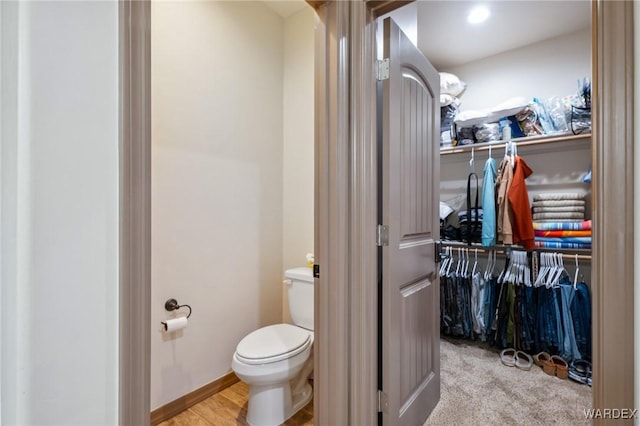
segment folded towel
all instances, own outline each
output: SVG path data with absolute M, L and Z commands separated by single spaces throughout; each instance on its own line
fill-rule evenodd
M 543 213 L 566 212 L 580 212 L 584 213 L 585 209 L 584 205 L 580 206 L 572 206 L 554 207 L 538 206 L 534 206 L 533 209 L 534 213 Z
M 575 206 L 585 206 L 585 200 L 539 200 L 533 202 L 532 205 L 534 207 L 554 207 Z
M 574 212 L 562 213 L 564 212 L 555 212 L 551 213 L 533 213 L 533 221 L 542 220 L 584 220 L 584 213 Z
M 535 221 L 533 222 L 533 226 L 534 230 L 592 230 L 592 224 L 591 220 L 586 220 L 584 221 L 545 221 L 547 222 Z
M 560 242 L 561 243 L 553 242 L 545 242 L 535 241 L 534 243 L 535 247 L 542 248 L 568 249 L 591 249 L 591 244 L 578 243 Z
M 586 197 L 584 193 L 542 193 L 534 196 L 533 201 L 549 200 L 582 200 Z
M 591 244 L 592 241 L 591 237 L 564 237 L 560 238 L 544 237 L 535 237 L 535 241 L 544 242 L 559 242 L 557 243 L 563 242 L 574 243 Z
M 551 237 L 555 238 L 564 237 L 592 237 L 592 230 L 534 230 L 535 237 Z

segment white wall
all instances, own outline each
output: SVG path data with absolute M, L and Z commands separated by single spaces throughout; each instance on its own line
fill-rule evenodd
M 118 422 L 118 293 L 118 7 L 116 2 L 2 2 L 2 227 L 2 311 L 2 425 L 112 425 Z
M 283 270 L 306 265 L 305 254 L 313 252 L 314 244 L 314 66 L 314 10 L 309 7 L 284 20 L 284 126 L 283 161 Z M 283 295 L 283 317 L 289 322 L 288 304 L 285 292 Z
M 260 2 L 153 2 L 152 7 L 152 185 L 152 311 L 151 408 L 155 409 L 230 372 L 231 358 L 238 341 L 253 329 L 282 321 L 283 173 L 283 26 L 281 18 Z M 170 335 L 161 334 L 161 321 L 173 316 L 164 310 L 165 301 L 172 297 L 193 307 L 188 328 Z
M 564 96 L 577 93 L 577 80 L 586 77 L 591 78 L 591 29 L 586 30 L 547 40 L 453 68 L 438 70 L 453 73 L 468 84 L 467 89 L 461 97 L 461 110 L 482 109 L 492 107 L 514 96 L 520 96 L 529 99 L 536 97 L 545 99 L 554 96 Z

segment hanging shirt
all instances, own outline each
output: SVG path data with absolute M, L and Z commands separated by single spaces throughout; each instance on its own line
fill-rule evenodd
M 524 248 L 530 250 L 535 247 L 534 240 L 534 234 L 531 211 L 528 193 L 526 186 L 525 179 L 533 173 L 533 172 L 521 157 L 517 156 L 515 158 L 513 180 L 508 192 L 508 198 L 513 214 L 512 226 L 513 228 L 513 243 L 522 244 Z
M 496 245 L 496 212 L 495 193 L 494 186 L 497 175 L 496 166 L 496 161 L 492 158 L 488 158 L 484 167 L 484 175 L 482 191 L 482 204 L 483 210 L 482 233 L 482 245 L 485 247 L 490 247 Z
M 513 238 L 511 220 L 511 213 L 507 193 L 513 179 L 513 169 L 509 159 L 505 158 L 500 164 L 495 185 L 497 209 L 497 240 L 505 244 L 513 244 Z

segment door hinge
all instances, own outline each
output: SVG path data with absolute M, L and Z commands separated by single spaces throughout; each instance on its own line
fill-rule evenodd
M 378 390 L 378 411 L 379 413 L 386 412 L 388 408 L 388 400 L 387 396 L 382 390 Z
M 386 59 L 380 60 L 377 61 L 377 73 L 376 78 L 378 81 L 387 80 L 389 77 L 389 60 L 387 57 Z
M 313 277 L 316 278 L 320 278 L 320 268 L 318 264 L 314 264 L 313 267 Z
M 377 225 L 376 238 L 376 245 L 379 246 L 388 246 L 389 242 L 389 227 L 385 225 Z

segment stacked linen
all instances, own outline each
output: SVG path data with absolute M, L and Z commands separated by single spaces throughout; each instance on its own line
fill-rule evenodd
M 590 249 L 592 239 L 591 220 L 586 220 L 582 221 L 552 221 L 540 222 L 534 221 L 533 225 L 535 237 L 535 246 L 545 248 L 568 249 Z
M 585 249 L 591 248 L 591 220 L 585 220 L 585 196 L 581 193 L 545 193 L 534 196 L 533 207 L 533 223 L 536 247 Z

